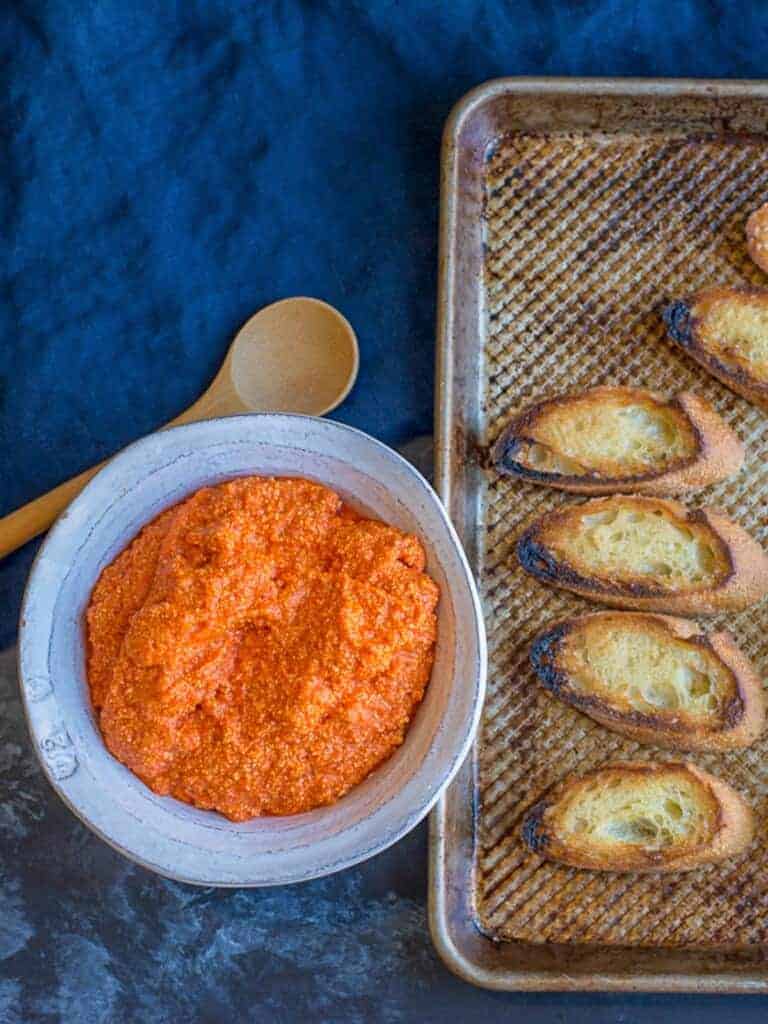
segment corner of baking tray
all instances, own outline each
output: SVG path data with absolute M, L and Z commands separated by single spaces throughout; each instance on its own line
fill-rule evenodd
M 446 121 L 443 134 L 443 158 L 447 149 L 453 145 L 466 121 L 472 117 L 480 106 L 502 94 L 512 92 L 520 94 L 557 92 L 576 95 L 595 91 L 607 95 L 615 94 L 638 95 L 649 93 L 678 95 L 682 92 L 704 95 L 715 93 L 726 96 L 768 95 L 768 82 L 764 79 L 727 79 L 677 78 L 576 76 L 503 76 L 487 80 L 466 92 L 453 106 Z
M 443 833 L 445 808 L 443 797 L 432 811 L 429 820 L 429 841 L 428 924 L 432 942 L 441 960 L 454 975 L 471 984 L 485 988 L 495 988 L 493 975 L 483 970 L 472 958 L 462 951 L 452 931 L 445 903 L 446 882 L 443 876 L 444 868 L 443 858 L 445 837 Z

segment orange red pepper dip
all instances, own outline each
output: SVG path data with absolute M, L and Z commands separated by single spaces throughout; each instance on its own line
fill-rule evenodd
M 153 790 L 240 821 L 259 815 L 288 815 L 333 802 L 360 782 L 400 745 L 430 677 L 436 634 L 437 585 L 425 574 L 425 556 L 419 540 L 383 523 L 356 515 L 331 489 L 306 480 L 248 477 L 202 489 L 153 520 L 99 577 L 87 610 L 88 680 L 107 748 Z

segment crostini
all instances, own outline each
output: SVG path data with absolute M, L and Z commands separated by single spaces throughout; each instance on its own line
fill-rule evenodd
M 766 203 L 751 214 L 746 223 L 746 229 L 747 249 L 750 256 L 758 267 L 768 274 L 768 203 Z
M 533 522 L 517 541 L 517 557 L 523 569 L 543 582 L 575 592 L 583 597 L 626 609 L 688 615 L 713 614 L 726 610 L 742 610 L 768 594 L 768 558 L 762 548 L 743 528 L 718 511 L 706 508 L 690 510 L 674 500 L 631 495 L 615 495 L 557 509 Z
M 602 611 L 569 618 L 543 630 L 532 642 L 530 659 L 539 682 L 552 695 L 615 732 L 640 742 L 682 750 L 720 751 L 750 746 L 760 735 L 765 726 L 766 702 L 762 681 L 728 632 L 704 633 L 696 623 L 664 615 L 615 611 Z
M 738 855 L 748 848 L 754 836 L 754 816 L 747 802 L 728 784 L 690 763 L 621 762 L 601 767 L 584 774 L 567 776 L 527 812 L 522 827 L 523 840 L 532 852 L 577 868 L 629 872 L 661 872 L 686 871 Z
M 674 302 L 666 308 L 663 315 L 670 337 L 714 376 L 732 390 L 763 408 L 768 408 L 768 288 L 708 287 L 688 298 Z
M 577 394 L 560 395 L 540 401 L 519 413 L 503 431 L 492 450 L 492 461 L 499 471 L 527 481 L 575 493 L 598 495 L 626 491 L 657 495 L 680 493 L 711 485 L 737 472 L 744 461 L 744 448 L 736 435 L 706 400 L 690 392 L 683 392 L 670 399 L 647 389 L 599 386 Z

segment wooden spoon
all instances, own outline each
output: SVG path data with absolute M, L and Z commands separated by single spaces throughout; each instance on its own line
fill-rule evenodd
M 218 373 L 209 387 L 195 403 L 165 426 L 170 427 L 194 421 L 243 413 L 277 411 L 320 416 L 336 407 L 349 394 L 358 373 L 359 354 L 356 336 L 349 322 L 333 307 L 317 299 L 298 297 L 279 301 L 262 309 L 244 324 L 233 341 Z M 0 520 L 0 559 L 47 529 L 104 463 L 73 478 Z

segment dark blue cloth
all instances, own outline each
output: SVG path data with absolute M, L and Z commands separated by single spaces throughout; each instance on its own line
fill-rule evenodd
M 0 13 L 2 177 L 0 208 L 5 243 L 0 271 L 0 514 L 5 513 L 168 420 L 189 404 L 208 383 L 239 324 L 261 305 L 290 294 L 319 295 L 342 309 L 360 333 L 362 364 L 357 389 L 335 416 L 392 443 L 431 428 L 439 142 L 442 125 L 453 103 L 472 85 L 501 74 L 759 75 L 767 70 L 765 5 L 650 0 L 599 2 L 320 2 L 152 2 L 148 0 L 31 0 L 4 4 Z M 35 545 L 0 565 L 0 645 L 12 639 L 22 585 Z

